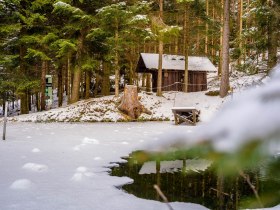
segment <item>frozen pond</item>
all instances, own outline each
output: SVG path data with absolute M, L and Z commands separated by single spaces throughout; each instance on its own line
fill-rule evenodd
M 122 177 L 126 176 L 131 178 L 135 181 L 121 187 L 127 192 L 133 194 L 141 198 L 156 200 L 161 200 L 153 186 L 155 183 L 159 186 L 169 201 L 176 201 L 194 203 L 200 204 L 214 210 L 223 209 L 238 209 L 259 208 L 261 207 L 256 198 L 253 191 L 243 177 L 237 174 L 228 176 L 219 176 L 215 167 L 215 162 L 204 159 L 193 158 L 185 154 L 180 157 L 170 156 L 155 160 L 152 154 L 147 153 L 144 151 L 134 151 L 127 159 L 127 163 L 122 163 L 118 166 L 112 168 L 112 175 Z M 260 197 L 263 206 L 268 207 L 272 207 L 280 203 L 279 191 L 280 187 L 280 180 L 277 174 L 271 174 L 266 166 L 264 162 L 261 166 L 250 170 L 246 170 L 246 174 L 255 187 L 255 189 Z M 272 158 L 277 169 L 280 163 L 280 159 Z M 223 193 L 219 194 L 217 190 L 222 189 Z
M 121 157 L 126 156 L 132 151 L 146 148 L 148 143 L 159 142 L 167 137 L 165 132 L 184 133 L 190 132 L 193 127 L 181 126 L 175 126 L 170 122 L 150 122 L 148 123 L 109 123 L 77 124 L 55 123 L 43 124 L 37 123 L 9 123 L 7 127 L 7 141 L 0 141 L 0 209 L 41 210 L 51 210 L 55 209 L 64 210 L 85 210 L 89 209 L 104 210 L 132 210 L 167 209 L 166 205 L 161 202 L 141 199 L 115 188 L 131 181 L 129 177 L 115 177 L 109 176 L 108 169 L 112 162 L 122 161 Z M 175 202 L 170 204 L 176 209 L 206 209 L 200 205 Z

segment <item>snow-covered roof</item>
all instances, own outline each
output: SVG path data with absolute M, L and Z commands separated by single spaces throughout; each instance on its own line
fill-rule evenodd
M 188 70 L 193 71 L 201 71 L 216 72 L 217 70 L 215 66 L 213 64 L 207 57 L 199 56 L 189 56 L 188 59 Z M 184 70 L 185 68 L 185 56 L 163 54 L 163 69 L 170 70 Z M 147 69 L 158 69 L 158 65 L 159 55 L 154 53 L 141 53 L 141 56 Z

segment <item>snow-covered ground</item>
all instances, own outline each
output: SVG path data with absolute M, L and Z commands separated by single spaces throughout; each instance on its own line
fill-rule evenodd
M 47 111 L 34 113 L 26 115 L 13 116 L 9 118 L 10 121 L 31 122 L 119 122 L 128 121 L 130 120 L 117 109 L 120 99 L 113 96 L 107 96 L 100 98 L 95 98 L 81 101 L 71 105 Z M 175 106 L 182 106 L 195 107 L 201 111 L 201 120 L 206 121 L 218 110 L 220 106 L 226 99 L 222 99 L 218 96 L 206 96 L 204 92 L 191 93 L 175 92 L 166 92 L 163 97 L 157 97 L 155 93 L 150 93 L 143 92 L 139 93 L 140 101 L 146 108 L 152 112 L 151 116 L 143 113 L 139 118 L 138 121 L 163 121 L 173 120 L 173 116 L 171 108 Z
M 113 177 L 108 175 L 108 166 L 112 165 L 112 162 L 121 161 L 120 157 L 126 156 L 132 151 L 145 148 L 148 142 L 159 142 L 168 130 L 179 133 L 189 133 L 193 127 L 175 126 L 171 122 L 119 123 L 80 123 L 76 124 L 62 123 L 16 123 L 8 123 L 7 132 L 7 141 L 0 141 L 0 210 L 55 210 L 125 210 L 149 210 L 168 209 L 164 203 L 138 198 L 114 187 L 133 181 L 126 177 Z M 175 210 L 184 209 L 201 210 L 205 208 L 200 205 L 176 202 L 171 204 Z

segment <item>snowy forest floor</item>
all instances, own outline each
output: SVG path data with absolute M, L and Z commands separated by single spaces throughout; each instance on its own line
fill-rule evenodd
M 171 91 L 173 92 L 164 92 L 163 97 L 157 97 L 155 93 L 148 93 L 143 91 L 139 93 L 140 101 L 147 109 L 151 111 L 152 115 L 142 114 L 137 121 L 166 121 L 173 120 L 173 115 L 170 109 L 175 106 L 194 107 L 201 111 L 200 120 L 203 121 L 208 121 L 211 117 L 213 113 L 215 113 L 226 100 L 230 99 L 245 89 L 253 86 L 257 86 L 261 84 L 265 74 L 248 75 L 238 72 L 231 73 L 230 82 L 231 86 L 233 89 L 233 93 L 227 97 L 223 99 L 218 96 L 209 96 L 205 95 L 206 92 L 219 90 L 219 80 L 216 75 L 209 75 L 208 82 L 208 91 L 187 93 Z M 37 112 L 25 115 L 16 116 L 16 112 L 11 111 L 12 117 L 9 118 L 10 121 L 31 122 L 122 122 L 131 121 L 128 117 L 119 112 L 117 108 L 120 101 L 120 97 L 106 96 L 105 97 L 95 98 L 80 101 L 74 104 L 57 108 L 54 102 L 54 108 L 43 112 Z

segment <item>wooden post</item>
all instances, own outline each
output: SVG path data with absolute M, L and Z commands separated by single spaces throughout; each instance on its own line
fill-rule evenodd
M 193 118 L 193 122 L 195 126 L 196 124 L 196 110 L 193 109 L 192 112 Z
M 7 139 L 6 138 L 6 129 L 7 117 L 7 113 L 8 109 L 7 111 L 8 103 L 8 101 L 6 101 L 5 104 L 5 111 L 4 118 L 3 133 L 3 140 Z

